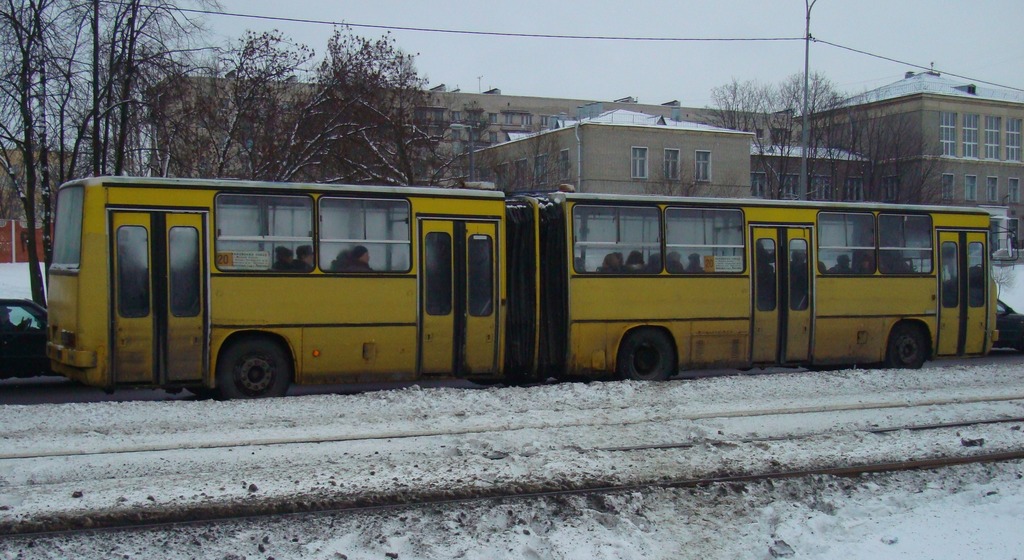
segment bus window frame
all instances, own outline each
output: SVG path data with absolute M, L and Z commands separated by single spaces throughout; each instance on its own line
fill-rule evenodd
M 221 272 L 255 274 L 261 274 L 304 273 L 298 270 L 277 270 L 273 269 L 276 247 L 292 245 L 296 248 L 301 245 L 314 245 L 317 236 L 315 216 L 316 201 L 311 194 L 265 193 L 245 193 L 229 191 L 225 191 L 215 194 L 213 205 L 215 238 L 214 243 L 214 251 L 218 258 L 214 259 L 217 270 Z M 310 228 L 308 237 L 268 235 L 252 236 L 221 236 L 221 200 L 227 197 L 247 197 L 257 199 L 282 198 L 308 201 L 309 219 Z M 223 267 L 220 255 L 229 251 L 222 251 L 219 244 L 222 240 L 229 242 L 258 242 L 260 246 L 269 245 L 270 249 L 266 251 L 270 264 L 267 268 L 245 268 Z M 264 207 L 260 205 L 256 207 L 262 212 Z
M 832 276 L 873 275 L 878 269 L 877 247 L 878 241 L 878 226 L 875 214 L 869 211 L 851 211 L 828 210 L 817 212 L 816 225 L 818 231 L 816 256 L 818 273 L 822 275 Z M 822 226 L 822 218 L 829 216 L 851 216 L 866 217 L 870 219 L 871 231 L 871 245 L 827 245 L 823 243 L 827 229 Z M 858 257 L 870 256 L 871 260 L 869 269 L 859 271 L 855 268 L 858 264 Z M 839 257 L 844 255 L 849 258 L 850 272 L 834 270 L 839 267 Z M 836 266 L 827 266 L 822 258 L 827 255 L 834 260 Z M 844 238 L 849 237 L 850 232 L 845 224 L 852 223 L 844 219 Z
M 665 246 L 666 257 L 674 252 L 680 255 L 681 270 L 668 270 L 668 264 L 666 260 L 666 270 L 672 275 L 701 274 L 713 274 L 717 275 L 742 274 L 746 269 L 746 238 L 744 231 L 746 216 L 743 208 L 725 207 L 666 206 L 664 210 Z M 703 226 L 702 230 L 706 232 L 708 214 L 719 213 L 723 214 L 728 213 L 738 217 L 738 225 L 735 232 L 740 244 L 711 243 L 697 244 L 672 243 L 670 239 L 669 224 L 674 221 L 681 223 L 683 220 L 672 220 L 669 213 L 673 211 L 696 211 L 700 213 Z M 714 259 L 721 257 L 737 257 L 741 259 L 740 266 L 738 270 L 708 270 L 704 265 L 708 256 Z M 695 255 L 699 255 L 703 269 L 699 271 L 689 269 L 690 263 L 681 261 L 684 252 L 688 262 Z M 722 249 L 733 252 L 733 255 L 719 254 Z M 671 250 L 675 248 L 688 248 L 682 252 Z M 708 250 L 711 254 L 703 254 Z
M 877 270 L 884 275 L 904 276 L 909 275 L 930 275 L 934 269 L 934 239 L 935 231 L 933 217 L 929 214 L 900 213 L 888 212 L 880 212 L 877 216 L 876 235 L 878 250 Z M 927 220 L 927 230 L 924 238 L 929 242 L 927 247 L 905 245 L 883 245 L 883 236 L 882 227 L 883 219 L 902 218 L 905 225 L 908 218 L 921 219 Z M 909 270 L 889 269 L 887 263 L 893 260 L 888 255 L 898 254 L 899 259 L 906 260 L 906 255 L 909 250 L 925 256 L 921 260 L 927 260 L 929 266 L 927 270 L 917 270 L 911 265 Z M 905 227 L 900 230 L 903 242 L 907 240 Z
M 329 274 L 344 274 L 355 275 L 378 274 L 407 274 L 412 271 L 412 229 L 413 206 L 409 198 L 368 197 L 364 196 L 347 196 L 332 194 L 324 194 L 317 199 L 315 217 L 317 228 L 315 233 L 317 261 L 320 265 L 320 270 Z M 324 225 L 323 227 L 324 201 L 332 201 L 398 203 L 404 204 L 406 212 L 405 222 L 406 226 L 406 239 L 333 238 L 327 239 L 323 237 Z M 322 253 L 325 245 L 344 245 L 350 249 L 356 246 L 363 246 L 369 250 L 371 246 L 404 246 L 406 250 L 407 266 L 403 269 L 381 269 L 375 268 L 371 271 L 334 270 Z M 363 210 L 364 217 L 363 228 L 366 229 L 364 205 Z M 370 266 L 373 267 L 375 262 L 371 256 Z M 338 251 L 338 256 L 347 249 L 343 248 Z
M 573 270 L 576 274 L 595 275 L 625 275 L 650 276 L 660 273 L 661 267 L 656 271 L 647 268 L 652 256 L 657 256 L 662 263 L 662 243 L 664 235 L 664 218 L 662 208 L 656 204 L 593 204 L 577 203 L 572 206 Z M 581 227 L 577 227 L 577 212 L 584 209 L 614 210 L 615 241 L 598 241 L 580 240 Z M 624 242 L 620 240 L 622 233 L 620 215 L 621 210 L 653 211 L 656 222 L 657 239 L 653 241 Z M 592 270 L 580 269 L 580 262 L 584 261 L 587 248 L 604 249 L 605 258 L 612 253 L 618 253 L 621 260 L 618 271 L 601 271 L 602 264 Z M 654 248 L 648 251 L 644 267 L 639 269 L 629 269 L 626 264 L 627 257 L 626 252 L 632 250 L 641 251 Z M 645 222 L 649 218 L 641 216 Z

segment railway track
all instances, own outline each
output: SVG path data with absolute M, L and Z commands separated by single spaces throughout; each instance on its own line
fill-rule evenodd
M 383 501 L 372 499 L 353 499 L 304 504 L 300 503 L 242 507 L 234 506 L 230 510 L 182 511 L 175 515 L 106 518 L 102 516 L 40 523 L 24 530 L 0 531 L 0 541 L 66 538 L 81 534 L 98 535 L 105 533 L 129 531 L 165 531 L 176 532 L 186 528 L 203 527 L 212 522 L 246 522 L 273 516 L 294 516 L 356 514 L 413 508 L 461 506 L 479 502 L 505 503 L 511 501 L 649 490 L 655 488 L 689 488 L 719 484 L 747 483 L 815 476 L 851 477 L 871 473 L 887 473 L 912 470 L 937 469 L 975 463 L 988 463 L 1024 460 L 1024 449 L 1019 450 L 976 454 L 968 456 L 925 458 L 801 469 L 787 469 L 741 474 L 720 473 L 705 477 L 670 479 L 637 484 L 583 485 L 573 488 L 507 492 L 477 492 L 472 495 L 434 496 L 412 500 L 394 499 Z M 916 430 L 935 429 L 928 427 L 906 428 Z
M 427 459 L 421 454 L 392 460 L 393 471 L 344 489 L 336 487 L 321 492 L 304 485 L 295 492 L 233 499 L 226 494 L 221 499 L 164 503 L 157 506 L 72 508 L 60 511 L 40 511 L 37 515 L 17 516 L 0 510 L 0 534 L 46 535 L 101 528 L 139 528 L 193 521 L 198 522 L 300 513 L 347 512 L 422 504 L 440 505 L 487 499 L 516 499 L 661 487 L 684 487 L 718 483 L 818 475 L 848 476 L 861 473 L 931 468 L 967 463 L 1024 459 L 1023 416 L 1002 415 L 951 422 L 914 422 L 873 426 L 853 425 L 846 429 L 767 436 L 704 438 L 620 446 L 573 444 L 525 458 L 522 473 L 459 484 L 457 476 L 426 477 L 417 484 L 405 485 L 397 478 L 386 474 L 409 473 L 407 461 L 421 461 L 423 470 L 437 470 L 449 463 L 444 456 Z M 896 459 L 892 452 L 876 452 L 888 438 L 900 439 L 896 456 L 912 445 L 919 451 L 913 456 Z M 570 461 L 588 464 L 582 471 L 571 469 L 538 475 L 531 468 L 544 469 L 553 463 Z M 815 411 L 778 409 L 760 418 L 815 414 L 836 414 L 841 407 Z M 797 456 L 793 450 L 802 448 L 823 450 L 815 458 L 785 463 L 776 458 Z M 473 457 L 474 464 L 499 463 L 510 454 L 484 454 Z M 9 473 L 12 463 L 37 463 L 40 458 L 24 457 L 0 461 L 0 467 Z M 392 438 L 371 441 L 380 450 L 399 442 Z M 321 442 L 284 442 L 266 446 L 325 445 Z M 149 454 L 153 451 L 123 451 L 115 453 L 119 461 L 132 454 Z M 1019 408 L 1020 401 L 999 399 L 989 402 Z M 25 491 L 48 492 L 46 484 L 27 485 Z M 73 485 L 62 483 L 52 485 L 53 491 L 66 493 Z M 422 439 L 451 438 L 466 434 L 415 436 Z M 41 459 L 64 462 L 75 458 L 74 454 Z M 301 472 L 265 473 L 280 476 L 302 476 Z M 374 480 L 394 478 L 389 484 L 374 484 Z M 99 456 L 90 452 L 79 457 L 94 460 Z M 616 467 L 639 474 L 624 476 Z M 224 452 L 255 447 L 250 443 Z M 942 406 L 963 406 L 964 402 L 949 402 Z M 846 450 L 841 454 L 829 453 L 833 447 Z M 880 409 L 854 407 L 857 412 Z M 700 419 L 722 421 L 726 416 Z M 936 407 L 937 402 L 915 406 Z M 95 462 L 81 468 L 96 469 Z M 213 477 L 215 485 L 226 479 Z M 347 440 L 326 445 L 351 443 Z M 751 419 L 746 413 L 736 417 Z

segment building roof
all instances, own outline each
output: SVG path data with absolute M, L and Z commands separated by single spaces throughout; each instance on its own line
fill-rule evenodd
M 559 120 L 556 127 L 561 128 L 575 126 L 577 122 L 581 124 L 594 124 L 640 126 L 648 126 L 661 128 L 665 127 L 689 130 L 737 134 L 748 134 L 752 133 L 687 121 L 678 121 L 661 116 L 623 109 L 608 110 L 595 117 L 577 120 Z
M 944 77 L 939 72 L 930 71 L 917 73 L 908 72 L 904 79 L 852 97 L 847 100 L 847 105 L 855 105 L 883 101 L 913 95 L 925 93 L 974 99 L 979 99 L 1019 103 L 1024 103 L 1024 92 L 1003 88 L 979 85 L 964 81 Z
M 759 146 L 752 143 L 750 151 L 752 156 L 786 157 L 802 158 L 803 150 L 802 146 L 794 145 L 783 147 L 775 144 L 771 145 Z M 868 161 L 864 157 L 846 150 L 835 148 L 811 148 L 808 153 L 808 158 L 813 159 L 823 159 L 856 161 Z

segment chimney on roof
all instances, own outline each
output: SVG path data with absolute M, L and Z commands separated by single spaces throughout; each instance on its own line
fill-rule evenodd
M 905 79 L 908 79 L 913 77 L 916 75 L 915 72 L 911 71 L 907 71 L 905 74 Z

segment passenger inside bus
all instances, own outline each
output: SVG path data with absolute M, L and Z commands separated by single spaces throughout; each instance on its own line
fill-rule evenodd
M 644 266 L 644 262 L 642 254 L 638 249 L 630 252 L 627 258 L 625 266 L 626 270 L 639 272 L 643 270 Z
M 857 256 L 855 269 L 858 274 L 870 274 L 874 273 L 874 260 L 871 254 L 867 252 L 864 252 Z
M 684 267 L 681 262 L 681 256 L 679 252 L 673 251 L 667 254 L 666 268 L 667 272 L 674 274 L 684 273 Z
M 332 270 L 343 272 L 372 272 L 373 270 L 369 264 L 370 257 L 367 248 L 361 245 L 357 245 L 350 250 L 344 250 L 340 252 L 338 256 L 332 263 Z
M 688 256 L 688 263 L 685 271 L 688 273 L 700 273 L 704 272 L 704 269 L 701 256 L 697 253 L 693 253 Z
M 314 270 L 314 260 L 313 249 L 311 245 L 301 245 L 296 250 L 297 260 L 294 261 L 294 269 L 301 272 L 308 272 Z
M 605 256 L 602 266 L 598 268 L 598 272 L 605 273 L 622 273 L 622 254 L 618 252 L 612 252 Z
M 293 252 L 290 248 L 283 246 L 277 246 L 275 249 L 275 262 L 272 267 L 273 270 L 278 271 L 287 271 L 294 270 L 294 256 Z
M 840 274 L 849 274 L 853 272 L 850 263 L 851 260 L 849 255 L 845 254 L 840 254 L 837 258 L 837 264 L 828 270 L 829 273 Z
M 659 254 L 655 253 L 655 254 L 650 255 L 648 262 L 644 269 L 644 272 L 650 274 L 657 274 L 661 272 L 661 260 Z

